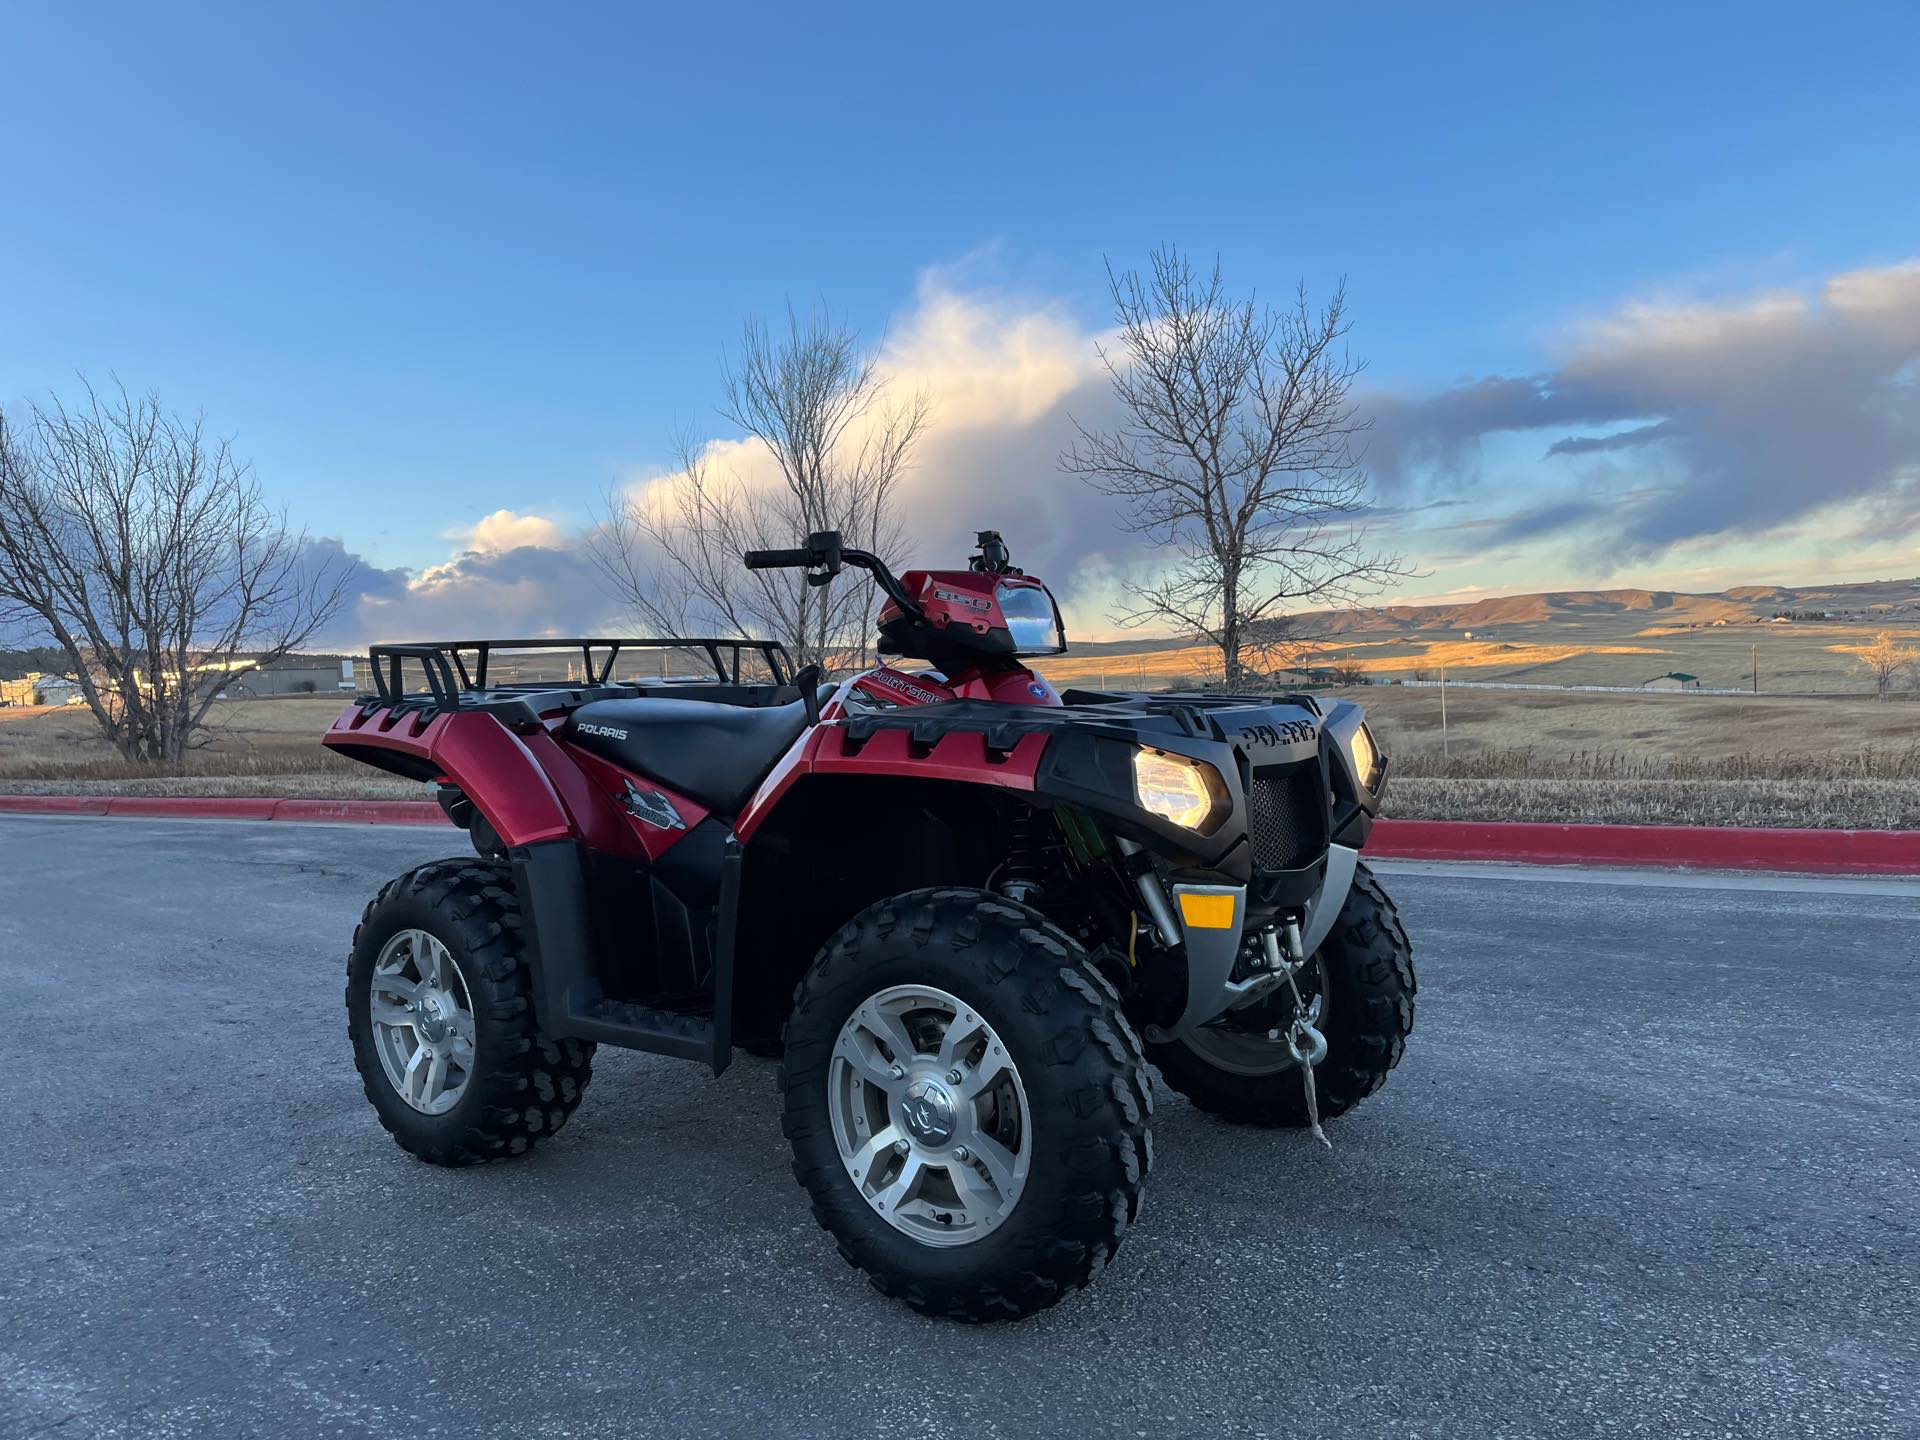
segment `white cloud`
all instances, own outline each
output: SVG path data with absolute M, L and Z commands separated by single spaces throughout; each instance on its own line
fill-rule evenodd
M 616 608 L 573 538 L 548 519 L 501 510 L 448 533 L 467 546 L 441 563 L 418 570 L 374 568 L 336 541 L 315 542 L 315 555 L 347 569 L 350 581 L 342 611 L 318 643 L 349 649 L 380 641 L 556 636 L 618 629 Z
M 482 517 L 471 525 L 443 531 L 443 538 L 461 542 L 467 551 L 496 553 L 526 547 L 553 549 L 565 548 L 567 539 L 560 526 L 548 518 L 534 514 L 525 514 L 503 508 Z
M 877 371 L 898 396 L 925 394 L 932 403 L 931 422 L 899 491 L 912 564 L 932 568 L 963 567 L 978 529 L 1000 529 L 1019 564 L 1049 581 L 1060 597 L 1072 630 L 1085 636 L 1104 630 L 1120 563 L 1150 563 L 1135 540 L 1116 529 L 1112 503 L 1058 469 L 1058 455 L 1072 439 L 1072 418 L 1103 423 L 1110 403 L 1106 376 L 1095 347 L 1100 337 L 1052 301 L 959 291 L 930 276 L 919 286 L 913 308 L 891 329 L 878 356 Z M 758 442 L 719 438 L 705 446 L 704 458 L 714 470 L 758 487 L 780 484 L 778 472 Z M 678 475 L 650 475 L 633 483 L 636 492 L 678 483 Z M 856 446 L 877 416 L 853 427 L 847 441 Z

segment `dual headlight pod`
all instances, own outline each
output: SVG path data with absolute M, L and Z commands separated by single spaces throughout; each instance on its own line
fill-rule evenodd
M 1138 748 L 1133 755 L 1133 776 L 1136 802 L 1146 811 L 1202 835 L 1211 835 L 1224 821 L 1232 803 L 1219 772 L 1209 763 L 1150 748 Z

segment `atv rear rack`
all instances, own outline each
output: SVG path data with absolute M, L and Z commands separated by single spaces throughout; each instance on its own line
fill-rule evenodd
M 471 709 L 539 710 L 546 695 L 564 704 L 609 695 L 641 693 L 650 682 L 615 682 L 612 671 L 622 654 L 638 650 L 704 653 L 713 675 L 659 681 L 659 685 L 718 685 L 740 690 L 757 688 L 757 681 L 742 678 L 743 659 L 753 653 L 763 658 L 772 690 L 792 685 L 794 672 L 789 654 L 779 642 L 741 638 L 593 637 L 469 640 L 373 645 L 368 654 L 375 692 L 358 697 L 363 705 L 402 712 Z M 560 652 L 578 650 L 584 674 L 581 682 L 531 681 L 489 684 L 492 658 L 501 651 Z M 417 661 L 425 677 L 425 691 L 406 689 L 406 662 Z

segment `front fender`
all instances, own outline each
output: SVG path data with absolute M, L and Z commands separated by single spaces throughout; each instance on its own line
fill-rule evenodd
M 877 729 L 863 738 L 856 738 L 844 723 L 824 722 L 806 733 L 771 771 L 736 819 L 735 833 L 743 843 L 750 840 L 796 782 L 807 775 L 861 775 L 955 782 L 1030 793 L 1049 737 L 1039 733 L 1023 734 L 1006 749 L 993 745 L 986 734 L 972 730 L 950 730 L 927 743 L 903 729 Z

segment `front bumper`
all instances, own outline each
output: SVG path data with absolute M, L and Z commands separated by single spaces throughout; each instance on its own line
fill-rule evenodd
M 1173 884 L 1171 902 L 1156 873 L 1140 876 L 1143 900 L 1158 926 L 1172 925 L 1178 934 L 1165 937 L 1182 945 L 1187 959 L 1187 991 L 1183 1010 L 1169 1026 L 1148 1026 L 1148 1038 L 1157 1042 L 1173 1041 L 1269 988 L 1262 975 L 1236 981 L 1232 974 L 1248 936 L 1248 887 L 1181 882 Z M 1314 955 L 1331 931 L 1351 889 L 1358 860 L 1358 850 L 1338 844 L 1328 846 L 1320 883 L 1302 907 L 1301 955 Z

